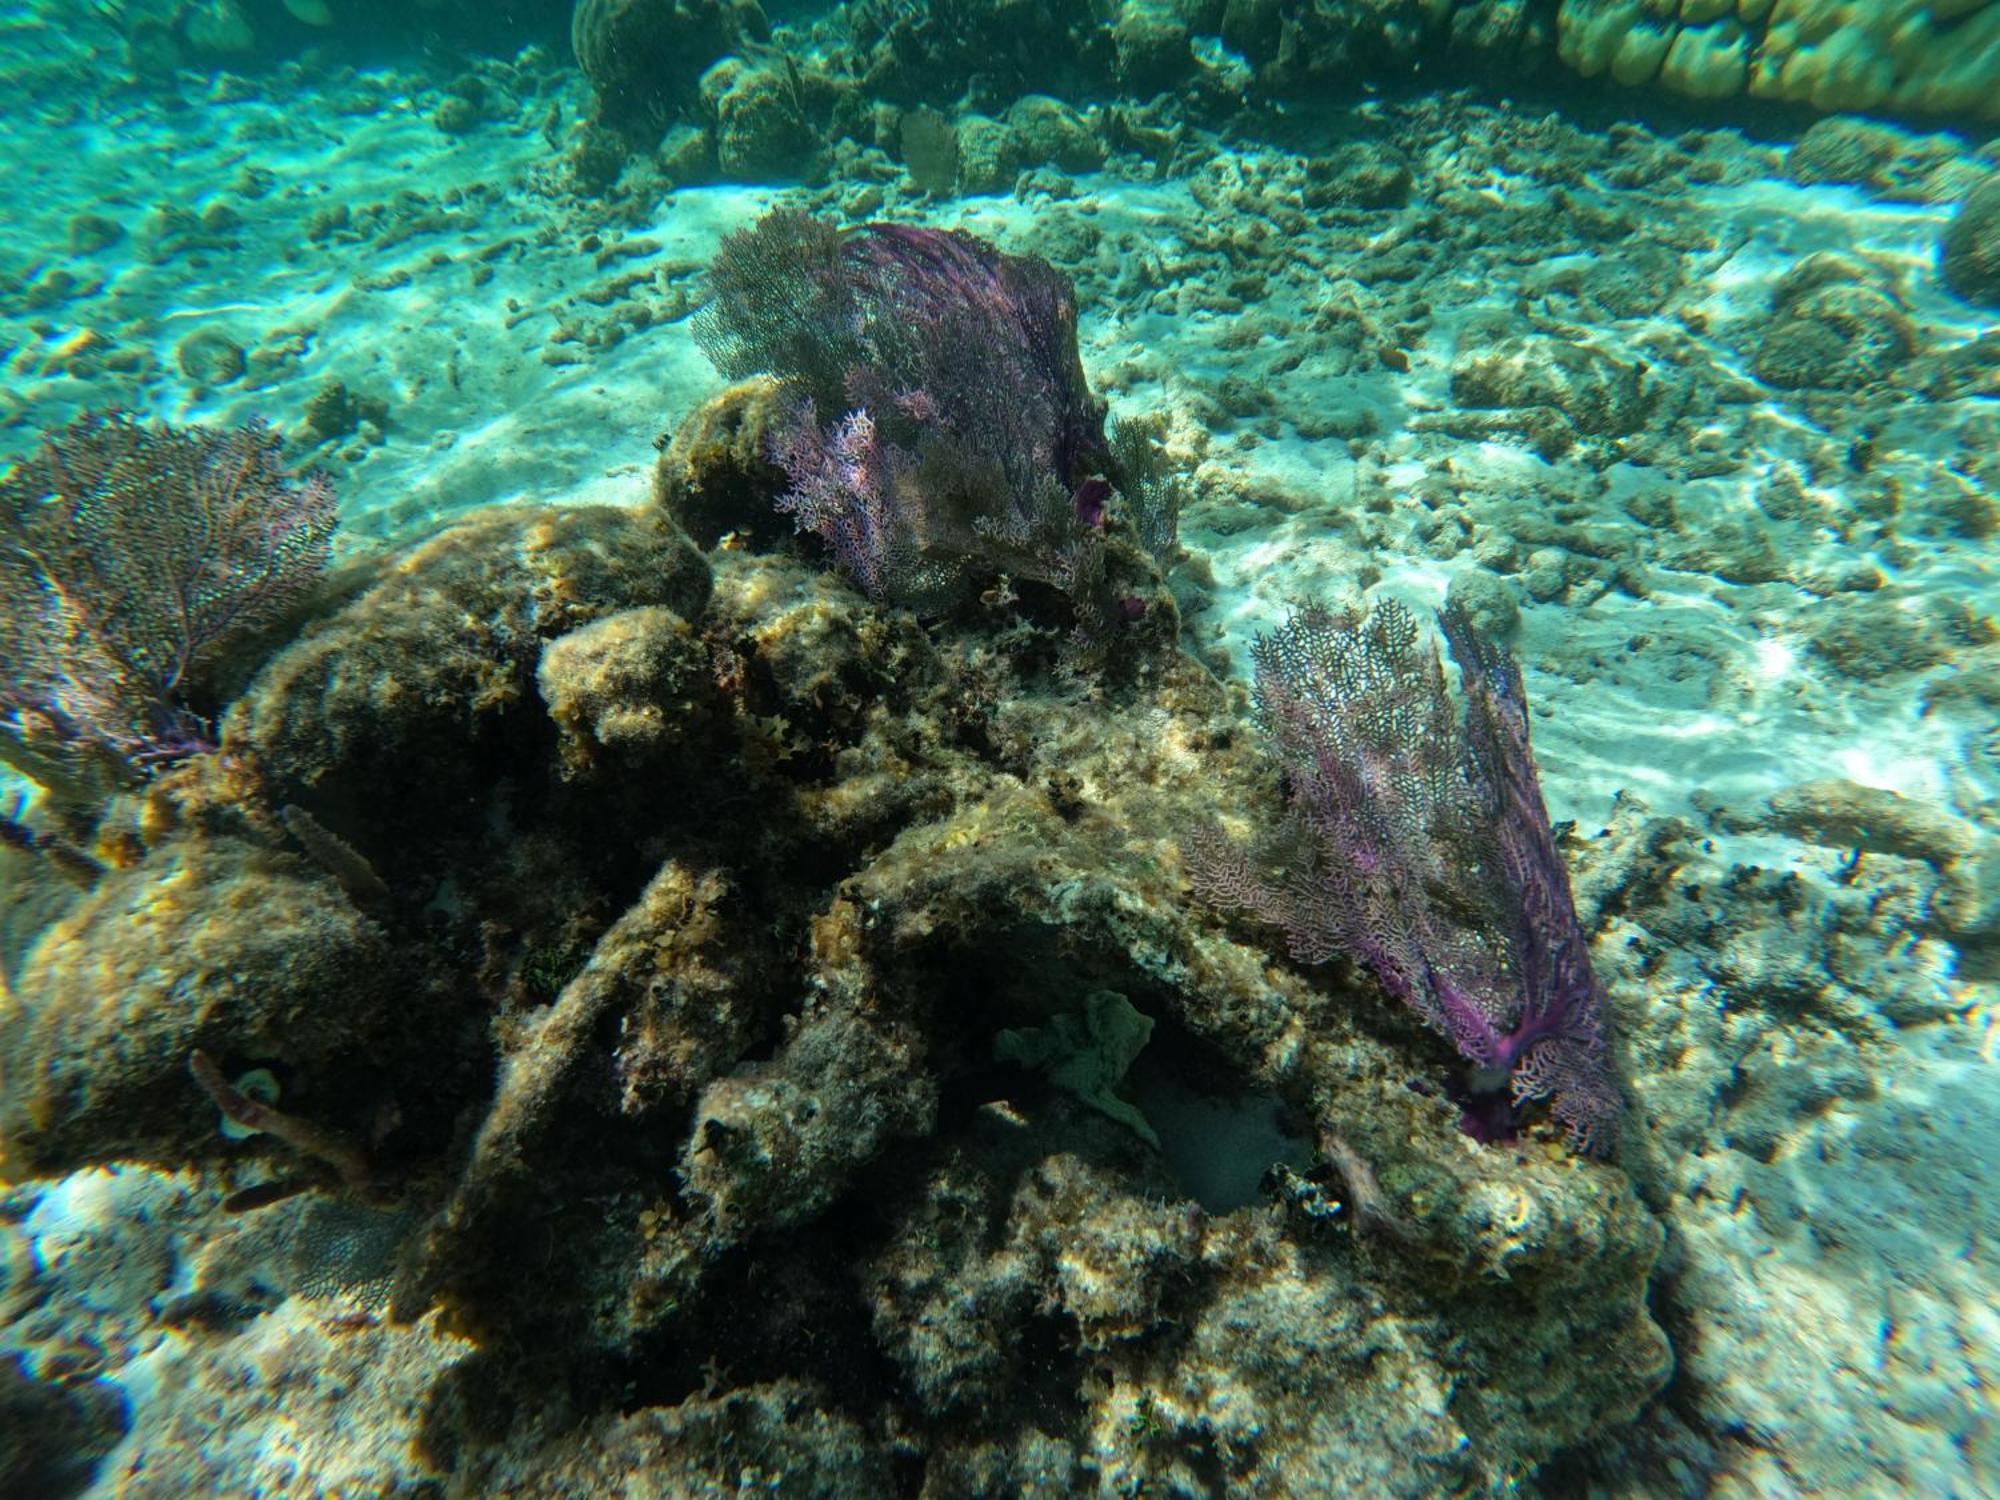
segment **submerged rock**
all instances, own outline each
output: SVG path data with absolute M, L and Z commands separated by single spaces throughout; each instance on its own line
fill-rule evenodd
M 1946 284 L 1963 299 L 1989 306 L 2000 306 L 2000 172 L 1990 175 L 1966 197 L 1948 226 L 1940 243 L 1939 270 Z
M 16 1153 L 43 1172 L 126 1157 L 172 1162 L 220 1148 L 220 1115 L 188 1075 L 188 1057 L 199 1047 L 239 1067 L 279 1068 L 297 1099 L 343 1114 L 367 1094 L 365 1050 L 392 1030 L 386 1008 L 394 968 L 383 930 L 359 912 L 334 882 L 301 860 L 232 839 L 182 839 L 169 842 L 129 869 L 111 871 L 71 913 L 47 929 L 28 952 L 13 983 L 14 1012 L 7 1027 L 5 1130 Z
M 1642 365 L 1619 360 L 1592 346 L 1530 335 L 1505 338 L 1494 344 L 1462 352 L 1451 366 L 1451 398 L 1462 407 L 1511 409 L 1550 408 L 1576 433 L 1587 435 L 1628 435 L 1641 429 L 1649 406 Z
M 210 386 L 228 383 L 241 377 L 247 368 L 245 352 L 239 343 L 220 327 L 205 326 L 182 338 L 176 346 L 176 361 L 183 373 L 199 385 Z
M 719 165 L 725 176 L 750 181 L 784 180 L 810 176 L 816 164 L 819 141 L 803 114 L 795 75 L 773 68 L 755 66 L 732 55 L 719 61 L 700 77 L 699 96 L 703 113 L 711 120 Z
M 1104 148 L 1082 115 L 1063 102 L 1045 95 L 1029 94 L 1015 101 L 1007 111 L 1006 120 L 1019 142 L 1025 162 L 1036 165 L 1051 165 L 1068 172 L 1087 172 L 1104 164 Z
M 0 1427 L 8 1436 L 0 1448 L 0 1485 L 10 1494 L 25 1496 L 69 1496 L 83 1493 L 92 1485 L 99 1463 L 121 1440 L 129 1424 L 125 1400 L 112 1384 L 94 1379 L 36 1379 L 19 1353 L 0 1353 Z
M 1927 860 L 1942 871 L 1974 848 L 1973 826 L 1930 805 L 1889 791 L 1838 778 L 1817 780 L 1790 787 L 1770 797 L 1770 825 L 1824 846 Z
M 779 383 L 765 375 L 736 383 L 688 415 L 663 447 L 654 472 L 652 499 L 702 547 L 712 547 L 727 534 L 736 533 L 767 547 L 792 530 L 791 523 L 772 504 L 790 486 L 784 471 L 769 458 L 773 436 L 789 411 Z
M 770 27 L 757 0 L 580 0 L 572 14 L 571 41 L 578 63 L 593 89 L 598 121 L 644 140 L 656 139 L 664 126 L 697 106 L 703 74 L 720 59 L 739 50 L 746 41 L 768 41 Z
M 1888 292 L 1871 283 L 1879 281 L 1868 269 L 1840 256 L 1825 252 L 1806 258 L 1781 277 L 1772 295 L 1773 318 L 1766 324 L 1754 358 L 1758 376 L 1781 389 L 1853 390 L 1886 378 L 1911 359 L 1918 349 L 1918 328 Z
M 1791 180 L 1805 186 L 1826 183 L 1856 186 L 1892 201 L 1934 202 L 1954 195 L 1950 189 L 1970 173 L 1957 140 L 1949 135 L 1919 135 L 1899 126 L 1855 116 L 1837 115 L 1813 123 L 1786 154 L 1786 171 Z
M 620 612 L 561 636 L 543 650 L 537 673 L 540 694 L 563 737 L 562 758 L 571 774 L 585 774 L 607 757 L 628 768 L 659 764 L 668 753 L 698 737 L 713 693 L 709 658 L 689 625 L 669 608 L 653 606 Z
M 1182 1475 L 1224 1392 L 1262 1408 L 1228 1430 L 1239 1464 L 1426 1494 L 1439 1464 L 1470 1477 L 1547 1452 L 1633 1410 L 1665 1375 L 1666 1346 L 1642 1308 L 1657 1232 L 1617 1172 L 1546 1150 L 1489 1153 L 1465 1140 L 1444 1100 L 1411 1090 L 1394 1046 L 1366 1034 L 1349 999 L 1268 962 L 1180 896 L 1178 841 L 1193 810 L 1217 795 L 1256 795 L 1257 757 L 1216 739 L 1231 710 L 1208 677 L 1186 659 L 1167 660 L 1112 713 L 1024 678 L 957 625 L 938 640 L 795 562 L 725 551 L 704 628 L 729 653 L 718 680 L 738 726 L 737 770 L 693 767 L 688 791 L 645 815 L 679 848 L 512 1048 L 462 1177 L 421 1241 L 397 1304 L 405 1316 L 440 1301 L 469 1327 L 604 1355 L 727 1347 L 744 1369 L 785 1370 L 830 1437 L 856 1409 L 901 1411 L 922 1430 L 928 1483 L 1015 1472 L 1024 1454 L 1065 1487 L 1093 1472 Z M 1328 1179 L 1369 1206 L 1352 1232 L 1273 1202 L 1207 1221 L 1183 1184 L 1202 1171 L 1184 1134 L 1161 1150 L 1058 1085 L 992 1058 L 1001 1034 L 1057 1025 L 1095 990 L 1115 991 L 1154 1038 L 1132 1067 L 1150 1102 L 1191 1088 L 1213 1098 L 1279 1099 L 1346 1164 Z M 758 811 L 740 828 L 700 834 L 690 805 L 730 800 Z M 1292 1326 L 1342 1308 L 1346 1336 L 1298 1342 Z M 1049 1401 L 1083 1383 L 1090 1393 L 1076 1421 L 1048 1428 Z M 621 1444 L 702 1409 L 683 1404 L 632 1418 Z M 896 1378 L 860 1393 L 841 1374 L 886 1355 Z M 512 1226 L 554 1218 L 565 1226 L 552 1251 L 522 1243 Z M 1019 1322 L 1055 1311 L 1030 1363 L 1017 1359 Z M 1441 1311 L 1448 1341 L 1407 1321 L 1412 1296 Z M 824 1231 L 863 1205 L 871 1226 L 853 1246 Z M 1480 1391 L 1476 1450 L 1449 1391 Z M 1388 1422 L 1413 1422 L 1408 1453 L 1366 1439 Z M 866 1319 L 852 1301 L 853 1256 L 869 1265 Z M 1413 1386 L 1436 1394 L 1416 1417 L 1388 1411 Z M 1213 1334 L 1192 1345 L 1166 1331 L 1192 1317 Z M 1542 1288 L 1527 1300 L 1493 1291 L 1501 1275 Z M 1396 1248 L 1386 1263 L 1360 1253 L 1366 1234 Z M 774 921 L 797 937 L 775 946 L 754 936 Z M 1342 1350 L 1396 1347 L 1393 1367 Z M 764 1291 L 740 1295 L 746 1262 Z M 955 1422 L 980 1410 L 979 1436 Z
M 958 191 L 970 195 L 997 194 L 1011 190 L 1022 167 L 1028 159 L 1027 149 L 1017 133 L 1009 125 L 981 114 L 970 114 L 960 117 L 956 124 Z
M 781 551 L 719 550 L 706 562 L 658 509 L 478 514 L 348 577 L 323 619 L 267 664 L 225 722 L 225 751 L 165 778 L 122 823 L 137 852 L 47 932 L 13 985 L 7 1128 L 17 1156 L 51 1166 L 137 1155 L 204 1164 L 252 1204 L 326 1174 L 310 1157 L 337 1135 L 349 1192 L 389 1200 L 334 1238 L 367 1241 L 297 1272 L 375 1307 L 386 1244 L 405 1232 L 389 1313 L 443 1318 L 484 1349 L 447 1375 L 422 1329 L 369 1332 L 407 1382 L 432 1380 L 422 1451 L 460 1486 L 570 1493 L 582 1474 L 668 1464 L 690 1484 L 741 1462 L 746 1431 L 832 1494 L 875 1495 L 892 1466 L 941 1494 L 1035 1474 L 1070 1491 L 1105 1473 L 1153 1485 L 1195 1484 L 1219 1442 L 1231 1470 L 1422 1496 L 1439 1480 L 1487 1488 L 1626 1418 L 1664 1382 L 1670 1359 L 1644 1301 L 1661 1234 L 1618 1167 L 1572 1158 L 1551 1139 L 1476 1146 L 1441 1088 L 1450 1055 L 1336 975 L 1274 961 L 1269 934 L 1234 930 L 1185 893 L 1180 841 L 1219 802 L 1275 818 L 1278 791 L 1228 692 L 1175 646 L 1172 606 L 1148 607 L 1087 675 L 1064 652 L 1071 621 L 997 587 L 928 625 Z M 228 1321 L 260 1300 L 240 1257 L 215 1261 L 183 1315 Z M 1061 1034 L 1076 1011 L 1100 1016 L 1091 1070 L 1051 1052 L 1046 1077 L 1000 1041 Z M 287 1128 L 227 1141 L 217 1104 L 256 1082 Z M 1202 1208 L 1223 1165 L 1240 1184 L 1227 1208 Z M 1272 1159 L 1216 1162 L 1217 1141 Z M 222 1081 L 187 1076 L 199 1048 Z
M 617 610 L 661 604 L 684 618 L 699 618 L 708 593 L 708 571 L 683 534 L 660 518 L 609 507 L 587 507 L 561 512 L 522 506 L 472 516 L 391 559 L 345 604 L 267 666 L 223 722 L 225 744 L 255 758 L 280 785 L 296 790 L 334 781 L 343 791 L 376 799 L 426 795 L 478 773 L 465 754 L 532 701 L 543 642 Z

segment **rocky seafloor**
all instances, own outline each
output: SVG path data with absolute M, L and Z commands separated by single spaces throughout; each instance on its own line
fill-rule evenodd
M 24 48 L 0 134 L 13 213 L 0 233 L 0 453 L 95 407 L 222 425 L 264 415 L 339 487 L 343 548 L 313 608 L 197 686 L 223 746 L 116 797 L 83 827 L 24 788 L 14 817 L 88 840 L 98 876 L 1 847 L 0 1489 L 23 1494 L 1988 1494 L 2000 1487 L 1993 1245 L 2000 938 L 2000 333 L 2000 153 L 1962 119 L 1866 119 L 1625 90 L 1687 32 L 1806 25 L 1783 1 L 1770 13 L 1628 18 L 1596 84 L 1518 64 L 1542 10 L 1554 50 L 1617 7 L 1541 7 L 1444 82 L 1408 78 L 1394 29 L 1343 33 L 1378 86 L 1335 89 L 1282 7 L 1120 7 L 1049 69 L 992 42 L 1047 11 L 1020 7 L 947 47 L 916 7 L 860 6 L 845 55 L 803 29 L 725 33 L 742 57 L 613 108 L 555 41 L 484 58 L 452 39 L 392 60 L 337 38 L 219 63 L 216 31 L 90 18 Z M 1117 415 L 1157 420 L 1187 492 L 1171 568 L 1124 546 L 1142 619 L 1081 668 L 1047 599 L 997 586 L 938 618 L 874 605 L 772 522 L 756 387 L 723 388 L 690 327 L 718 240 L 779 201 L 829 217 L 963 227 L 1073 278 L 1086 374 Z M 1442 1089 L 1452 1050 L 1351 967 L 1294 963 L 1279 935 L 1193 897 L 1184 841 L 1273 822 L 1283 789 L 1247 708 L 1244 648 L 1301 598 L 1443 600 L 1448 589 L 1507 639 L 1527 670 L 1537 756 L 1613 1025 L 1627 1118 L 1614 1160 L 1581 1159 L 1542 1123 L 1508 1144 L 1475 1144 Z M 1028 1031 L 1100 1038 L 1151 1135 L 995 1049 Z M 187 1067 L 196 1049 L 351 1151 L 344 1174 L 272 1134 L 241 1138 Z M 1862 68 L 1828 107 L 1910 104 Z

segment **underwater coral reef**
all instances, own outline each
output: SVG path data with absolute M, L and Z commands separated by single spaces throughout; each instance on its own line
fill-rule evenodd
M 0 1491 L 10 1495 L 1979 1495 L 2000 1487 L 1994 1270 L 2000 994 L 2000 143 L 2000 2 L 1239 0 L 586 0 L 515 7 L 239 0 L 89 10 L 35 0 L 4 26 L 0 252 L 0 1335 Z

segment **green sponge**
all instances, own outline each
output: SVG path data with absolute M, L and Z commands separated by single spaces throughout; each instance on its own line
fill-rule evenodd
M 995 1059 L 1016 1063 L 1042 1073 L 1051 1083 L 1128 1128 L 1157 1149 L 1161 1142 L 1139 1108 L 1117 1095 L 1114 1090 L 1149 1039 L 1156 1023 L 1115 992 L 1097 991 L 1086 997 L 1082 1011 L 1059 1014 L 1045 1027 L 1004 1030 L 995 1038 Z

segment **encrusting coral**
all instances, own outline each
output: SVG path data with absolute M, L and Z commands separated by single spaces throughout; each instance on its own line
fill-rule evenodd
M 1678 0 L 1564 0 L 1557 17 L 1562 61 L 1588 77 L 1607 73 L 1622 85 L 1656 83 L 1672 92 L 1700 100 L 1744 96 L 1806 104 L 1826 112 L 1879 110 L 1914 115 L 1961 115 L 1990 118 L 2000 114 L 2000 6 L 1981 0 Z

